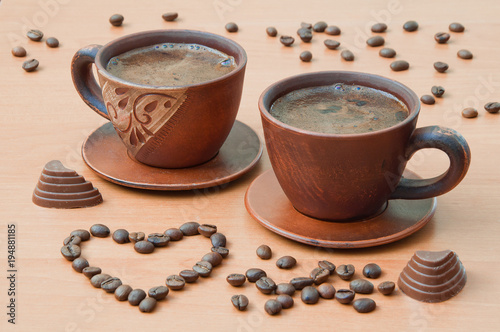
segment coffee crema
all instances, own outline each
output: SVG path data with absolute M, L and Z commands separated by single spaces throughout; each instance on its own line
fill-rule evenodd
M 126 81 L 139 84 L 155 86 L 180 86 L 196 84 L 215 79 L 224 75 L 232 71 L 237 67 L 234 58 L 222 52 L 203 45 L 195 44 L 173 43 L 163 43 L 135 49 L 111 58 L 106 66 L 106 70 L 111 74 Z
M 365 86 L 337 83 L 332 85 L 311 87 L 293 91 L 278 98 L 272 105 L 270 109 L 271 115 L 280 121 L 294 127 L 314 132 L 330 134 L 356 134 L 376 131 L 396 125 L 408 117 L 409 113 L 407 106 L 393 95 L 383 91 Z

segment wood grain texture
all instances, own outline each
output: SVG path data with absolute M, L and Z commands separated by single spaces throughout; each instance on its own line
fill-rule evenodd
M 482 107 L 486 102 L 500 101 L 499 22 L 500 1 L 407 1 L 399 0 L 350 1 L 190 0 L 173 2 L 145 1 L 8 0 L 0 2 L 0 108 L 2 125 L 0 151 L 2 162 L 0 166 L 0 302 L 2 309 L 0 330 L 39 331 L 169 330 L 280 331 L 330 330 L 339 326 L 349 331 L 375 329 L 418 331 L 494 330 L 498 329 L 500 303 L 499 184 L 500 114 L 487 114 Z M 432 106 L 423 105 L 418 126 L 439 125 L 450 127 L 462 133 L 469 142 L 472 153 L 472 164 L 464 181 L 451 192 L 439 198 L 436 214 L 427 226 L 405 240 L 376 248 L 352 250 L 326 250 L 296 243 L 273 234 L 253 220 L 245 210 L 243 200 L 246 188 L 257 175 L 271 167 L 266 152 L 257 169 L 225 187 L 185 192 L 152 192 L 124 188 L 101 179 L 85 166 L 80 154 L 81 145 L 87 135 L 105 122 L 81 101 L 71 82 L 70 60 L 78 49 L 89 44 L 103 44 L 124 34 L 160 28 L 189 28 L 217 33 L 235 40 L 246 49 L 249 60 L 238 119 L 252 127 L 263 138 L 257 103 L 260 93 L 274 81 L 299 73 L 323 70 L 352 70 L 378 74 L 395 79 L 409 86 L 419 95 L 428 94 L 433 84 L 446 87 L 446 94 Z M 59 252 L 63 240 L 74 228 L 88 229 L 93 223 L 104 223 L 114 230 L 121 228 L 148 233 L 159 232 L 192 220 L 215 224 L 228 237 L 229 257 L 213 274 L 180 292 L 172 292 L 153 314 L 141 314 L 138 310 L 91 286 L 87 278 L 75 272 Z M 372 297 L 379 305 L 373 313 L 362 315 L 334 301 L 322 300 L 316 306 L 305 305 L 295 296 L 295 306 L 274 317 L 266 315 L 262 306 L 270 297 L 259 293 L 251 283 L 237 290 L 223 280 L 229 273 L 244 273 L 249 267 L 262 267 L 277 283 L 308 274 L 322 258 L 338 264 L 351 263 L 360 271 L 365 264 L 376 261 L 384 271 L 380 279 L 396 281 L 400 272 L 416 250 L 456 250 L 467 271 L 468 283 L 458 296 L 444 303 L 428 304 L 415 301 L 398 291 L 387 298 L 376 292 Z M 84 255 L 90 262 L 134 287 L 147 289 L 164 283 L 167 276 L 190 267 L 211 249 L 207 238 L 187 238 L 149 256 L 136 254 L 131 245 L 116 245 L 111 238 L 93 239 L 82 247 Z M 43 209 L 32 204 L 31 195 L 45 163 L 57 158 L 93 183 L 103 195 L 104 203 L 94 208 L 69 210 Z M 313 23 L 320 20 L 340 26 L 342 34 L 333 38 L 356 54 L 355 62 L 342 61 L 338 51 L 328 50 L 323 46 L 324 34 L 316 34 L 309 45 L 296 41 L 293 47 L 286 48 L 265 33 L 266 26 L 274 25 L 280 34 L 295 35 L 301 21 Z M 17 318 L 15 327 L 7 323 L 7 224 L 17 224 Z M 397 58 L 410 62 L 409 71 L 393 73 L 388 66 L 392 60 L 378 57 L 378 48 L 368 48 L 364 42 L 372 34 L 368 28 L 376 21 L 387 22 L 386 45 L 398 51 Z M 448 164 L 442 153 L 424 150 L 414 156 L 408 167 L 422 176 L 438 175 Z M 60 48 L 50 49 L 45 44 L 28 41 L 23 35 L 28 28 L 39 28 L 48 36 L 58 37 Z M 448 44 L 438 45 L 433 38 L 434 33 L 448 30 L 448 25 L 456 20 L 466 26 L 465 33 L 453 33 Z M 230 303 L 230 296 L 245 293 L 251 302 L 247 312 L 237 312 Z M 274 261 L 284 254 L 297 257 L 298 264 L 293 270 L 278 270 Z M 273 260 L 262 261 L 255 254 L 256 248 L 265 242 L 274 250 Z M 25 73 L 21 68 L 22 61 L 37 58 L 41 65 L 35 73 Z M 479 118 L 463 119 L 459 112 L 469 105 L 478 108 Z M 107 20 L 113 13 L 121 13 L 126 18 L 122 27 L 112 27 Z M 404 32 L 401 27 L 406 20 L 417 20 L 421 27 L 414 33 Z M 27 58 L 14 58 L 9 50 L 16 45 L 26 46 Z M 446 61 L 451 67 L 445 75 L 433 70 L 434 61 Z M 180 18 L 175 22 L 163 22 L 161 13 L 178 10 Z M 474 60 L 460 60 L 455 54 L 463 47 L 473 52 Z M 311 63 L 301 63 L 298 56 L 305 49 L 314 53 Z M 231 20 L 241 27 L 238 33 L 228 34 L 223 27 Z M 331 277 L 332 284 L 338 289 L 349 286 L 344 281 Z

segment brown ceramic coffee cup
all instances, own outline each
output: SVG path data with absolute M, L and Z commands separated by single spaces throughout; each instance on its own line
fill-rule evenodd
M 247 59 L 245 51 L 240 45 L 224 37 L 205 32 L 186 30 L 157 30 L 137 33 L 119 38 L 103 46 L 97 45 L 90 45 L 79 50 L 73 58 L 71 71 L 75 87 L 81 97 L 90 108 L 112 122 L 118 134 L 132 156 L 142 163 L 163 168 L 181 168 L 202 164 L 215 156 L 229 134 L 235 120 L 240 102 Z M 150 86 L 128 82 L 112 75 L 106 71 L 106 65 L 111 58 L 133 49 L 154 45 L 162 43 L 194 43 L 210 47 L 234 57 L 237 67 L 229 73 L 215 79 L 197 84 L 173 87 L 163 86 Z M 92 64 L 96 65 L 100 87 L 96 81 L 92 72 Z
M 441 195 L 453 189 L 464 178 L 470 163 L 470 150 L 464 138 L 454 130 L 437 126 L 432 126 L 415 129 L 420 109 L 419 99 L 412 90 L 398 82 L 376 75 L 352 72 L 329 71 L 304 74 L 284 79 L 268 87 L 261 95 L 259 105 L 267 149 L 274 172 L 284 192 L 295 208 L 303 214 L 319 219 L 341 221 L 365 219 L 377 214 L 385 208 L 387 200 L 396 199 L 423 199 Z M 292 91 L 308 87 L 331 85 L 336 83 L 353 84 L 379 89 L 394 95 L 408 107 L 409 115 L 405 120 L 391 127 L 368 133 L 343 135 L 318 133 L 296 128 L 283 123 L 272 116 L 269 111 L 271 106 L 276 99 Z M 413 179 L 401 178 L 408 161 L 415 152 L 425 148 L 436 148 L 445 152 L 450 160 L 450 168 L 440 176 L 428 179 Z

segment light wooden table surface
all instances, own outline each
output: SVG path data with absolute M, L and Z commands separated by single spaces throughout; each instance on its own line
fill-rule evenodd
M 482 107 L 487 102 L 500 100 L 500 30 L 498 1 L 406 1 L 400 0 L 354 1 L 281 1 L 225 0 L 164 2 L 149 0 L 142 1 L 8 0 L 0 2 L 0 109 L 2 126 L 0 132 L 0 214 L 0 284 L 1 330 L 40 331 L 133 330 L 200 330 L 204 331 L 339 330 L 496 330 L 500 322 L 500 276 L 499 211 L 500 115 L 487 114 Z M 429 93 L 432 85 L 443 85 L 446 89 L 445 96 L 433 106 L 422 106 L 419 126 L 440 125 L 456 129 L 465 136 L 472 150 L 472 162 L 468 175 L 455 190 L 439 198 L 435 216 L 425 228 L 404 240 L 380 247 L 355 250 L 326 250 L 296 243 L 274 234 L 256 223 L 245 210 L 243 200 L 246 189 L 253 179 L 271 167 L 266 152 L 255 170 L 226 187 L 184 192 L 153 192 L 129 189 L 108 182 L 95 175 L 84 163 L 80 154 L 81 145 L 87 135 L 105 122 L 81 101 L 73 86 L 69 70 L 72 56 L 79 48 L 93 43 L 102 44 L 128 33 L 163 28 L 187 28 L 214 32 L 235 40 L 245 48 L 249 58 L 242 101 L 238 117 L 263 137 L 257 103 L 260 93 L 273 82 L 294 74 L 323 70 L 350 70 L 379 74 L 403 82 L 420 95 Z M 230 257 L 209 277 L 172 294 L 151 314 L 143 314 L 137 309 L 91 286 L 87 278 L 75 272 L 59 252 L 63 240 L 72 230 L 103 222 L 113 230 L 120 228 L 148 233 L 159 232 L 191 220 L 216 224 L 229 240 Z M 230 273 L 244 273 L 249 267 L 262 267 L 277 283 L 308 274 L 320 259 L 328 259 L 336 264 L 351 263 L 360 271 L 366 263 L 377 262 L 384 272 L 380 280 L 395 280 L 415 250 L 455 250 L 468 271 L 467 285 L 459 295 L 445 303 L 427 304 L 418 302 L 397 291 L 388 298 L 376 292 L 371 296 L 379 305 L 373 313 L 362 315 L 334 301 L 322 300 L 316 305 L 304 305 L 296 294 L 294 307 L 275 317 L 268 316 L 262 308 L 268 296 L 259 293 L 251 283 L 235 290 L 223 280 Z M 192 266 L 210 247 L 207 239 L 190 238 L 151 255 L 138 255 L 130 245 L 117 246 L 111 239 L 93 239 L 83 247 L 83 255 L 95 266 L 135 287 L 144 289 L 163 284 L 166 276 Z M 101 192 L 105 201 L 99 206 L 86 209 L 62 210 L 40 208 L 31 203 L 31 196 L 44 163 L 57 158 L 89 179 Z M 276 38 L 266 37 L 265 28 L 273 24 L 280 33 L 293 35 L 302 21 L 315 23 L 319 19 L 342 28 L 342 36 L 333 37 L 355 53 L 357 59 L 350 64 L 341 60 L 338 51 L 330 51 L 323 46 L 324 34 L 316 34 L 310 45 L 297 41 L 292 48 L 284 48 Z M 394 73 L 388 67 L 392 60 L 378 57 L 378 49 L 368 48 L 364 42 L 371 33 L 368 28 L 376 21 L 387 22 L 386 45 L 397 50 L 397 59 L 405 59 L 412 65 L 409 71 Z M 16 326 L 7 323 L 7 227 L 16 224 Z M 418 152 L 408 166 L 422 176 L 437 175 L 446 169 L 448 161 L 442 153 L 434 151 Z M 28 28 L 40 28 L 46 35 L 58 37 L 62 46 L 50 50 L 45 44 L 28 41 L 24 35 Z M 437 45 L 432 38 L 435 33 L 448 30 L 449 22 L 462 22 L 466 27 L 465 33 L 453 33 L 449 44 Z M 282 271 L 275 267 L 275 259 L 283 255 L 294 255 L 299 263 L 292 271 Z M 230 303 L 230 296 L 239 293 L 247 294 L 251 304 L 246 312 L 237 312 Z M 274 249 L 273 260 L 262 261 L 255 254 L 255 249 L 264 242 Z M 38 58 L 41 67 L 35 73 L 25 73 L 20 66 L 28 58 Z M 466 105 L 479 109 L 479 118 L 463 119 L 459 113 Z M 125 15 L 124 27 L 111 27 L 107 19 L 116 12 Z M 421 27 L 414 34 L 402 31 L 403 22 L 412 19 L 418 21 Z M 14 58 L 9 50 L 18 44 L 26 46 L 27 58 Z M 438 74 L 431 65 L 436 61 L 445 61 L 451 66 L 446 74 Z M 178 10 L 180 19 L 173 23 L 163 22 L 161 13 Z M 463 47 L 475 53 L 472 61 L 457 59 L 456 52 Z M 314 54 L 312 63 L 301 63 L 297 57 L 306 48 Z M 223 26 L 230 21 L 238 22 L 240 32 L 228 34 Z M 330 280 L 337 289 L 346 287 L 347 283 L 333 276 Z

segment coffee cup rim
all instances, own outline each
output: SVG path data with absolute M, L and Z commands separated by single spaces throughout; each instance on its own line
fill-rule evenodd
M 158 29 L 156 30 L 148 30 L 126 35 L 112 40 L 101 47 L 97 53 L 95 59 L 95 64 L 100 74 L 104 76 L 111 81 L 115 81 L 128 86 L 139 88 L 156 89 L 160 90 L 167 89 L 176 90 L 203 86 L 225 80 L 239 73 L 245 68 L 247 61 L 247 56 L 246 52 L 242 46 L 236 42 L 230 39 L 220 35 L 204 31 L 183 29 Z M 104 53 L 112 47 L 118 45 L 126 45 L 132 40 L 139 40 L 143 37 L 148 36 L 152 38 L 156 36 L 168 35 L 170 33 L 181 35 L 186 34 L 193 35 L 201 39 L 216 40 L 222 41 L 234 47 L 238 52 L 241 59 L 234 70 L 214 79 L 193 84 L 173 86 L 165 85 L 149 85 L 131 82 L 113 75 L 106 70 L 107 61 L 112 57 L 133 49 L 153 45 L 156 43 L 147 43 L 143 46 L 135 46 L 111 56 L 107 60 L 103 58 Z M 205 45 L 201 42 L 197 42 L 202 45 L 217 49 L 216 47 Z
M 393 131 L 412 123 L 419 115 L 421 105 L 418 97 L 415 92 L 405 85 L 397 81 L 378 75 L 368 73 L 351 71 L 319 71 L 317 72 L 305 73 L 292 76 L 282 79 L 268 86 L 261 94 L 258 103 L 261 115 L 274 125 L 299 134 L 317 137 L 331 138 L 354 139 L 365 138 Z M 393 126 L 370 132 L 346 134 L 337 134 L 316 132 L 295 127 L 282 122 L 271 115 L 269 110 L 273 102 L 283 95 L 296 90 L 309 87 L 321 86 L 338 83 L 344 83 L 341 78 L 337 82 L 325 83 L 319 81 L 323 77 L 333 76 L 332 75 L 339 77 L 351 77 L 352 84 L 357 84 L 381 90 L 391 94 L 407 106 L 409 113 L 407 118 Z M 286 88 L 291 84 L 292 88 Z M 403 98 L 403 94 L 408 98 Z

